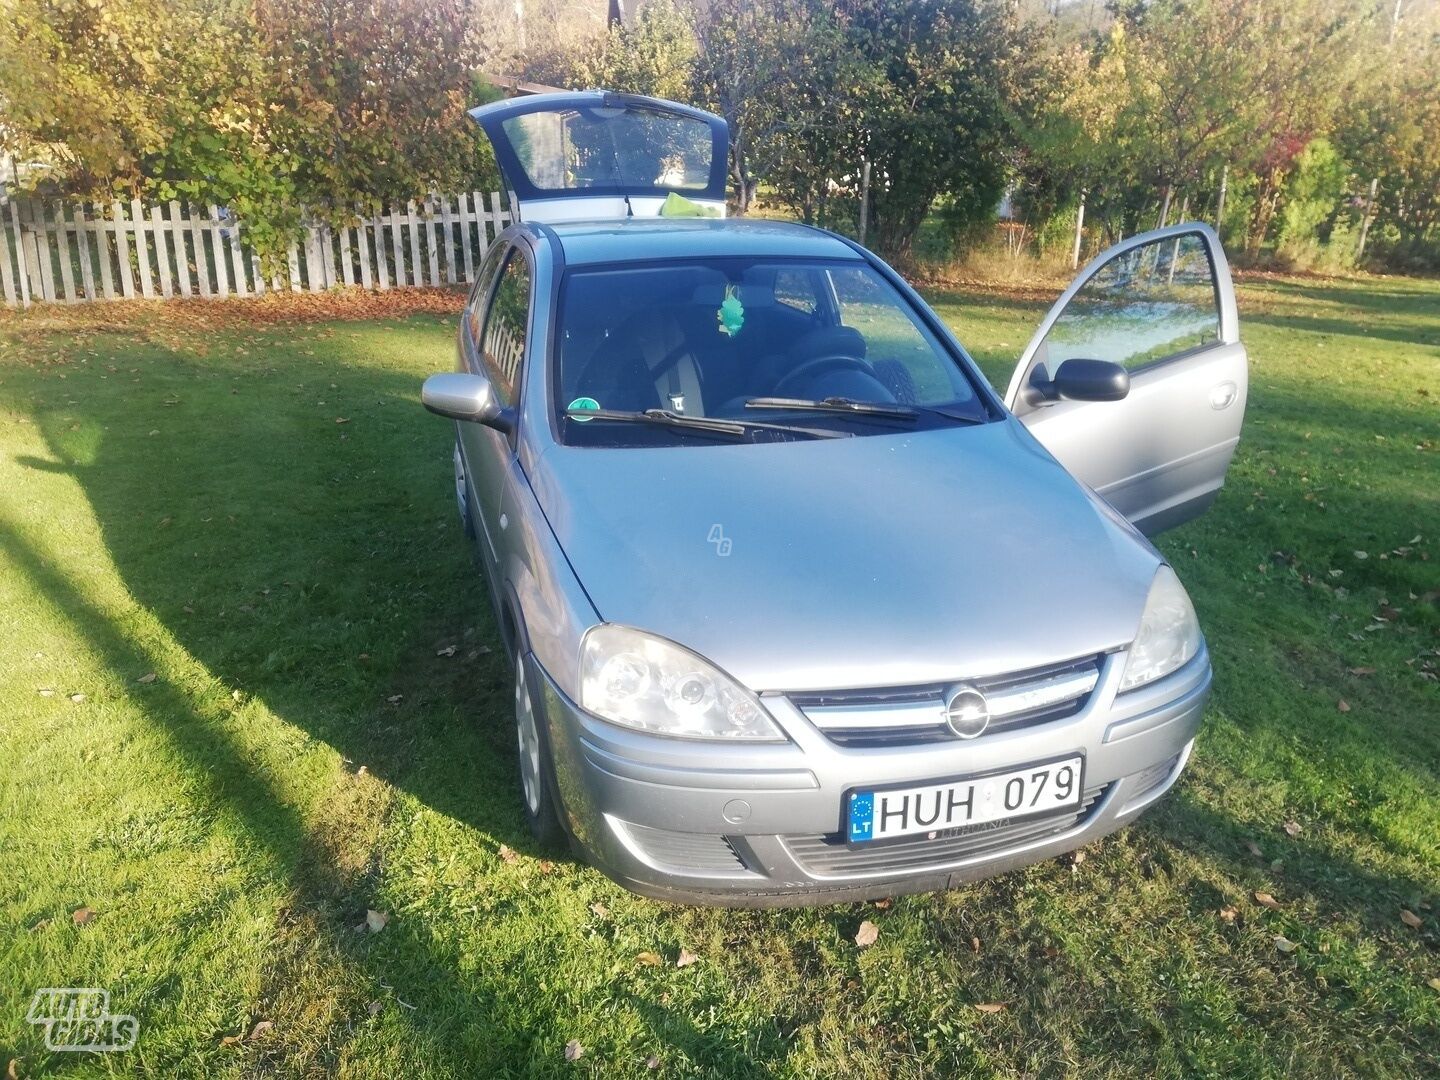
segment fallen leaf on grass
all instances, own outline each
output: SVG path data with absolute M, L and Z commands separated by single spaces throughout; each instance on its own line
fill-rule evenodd
M 649 1070 L 653 1071 L 659 1068 L 661 1064 L 660 1058 L 656 1055 L 651 1054 L 645 1061 L 645 1067 Z
M 1219 910 L 1219 915 L 1222 920 L 1227 923 L 1233 923 L 1239 914 L 1238 910 L 1235 906 L 1227 904 Z
M 378 912 L 372 909 L 366 911 L 365 924 L 370 933 L 374 934 L 382 931 L 388 923 L 390 917 L 387 912 Z
M 219 1045 L 222 1047 L 237 1045 L 243 1042 L 243 1037 L 236 1035 L 227 1035 L 221 1038 Z
M 383 1002 L 380 1000 L 376 1000 L 371 1002 L 367 1008 L 369 1015 L 373 1017 L 379 1014 L 383 1009 Z
M 1281 935 L 1276 935 L 1273 940 L 1276 948 L 1283 954 L 1290 954 L 1298 948 L 1298 944 Z
M 603 919 L 608 918 L 610 913 L 608 907 L 601 902 L 596 901 L 590 904 L 589 909 L 596 917 Z
M 1253 841 L 1246 841 L 1246 848 L 1252 856 L 1259 858 L 1263 858 L 1263 850 Z
M 1077 866 L 1083 863 L 1087 857 L 1085 851 L 1082 849 L 1072 853 L 1072 863 Z
M 345 417 L 337 417 L 335 421 L 337 425 L 350 423 L 350 419 Z
M 506 864 L 513 864 L 517 862 L 519 857 L 518 853 L 506 845 L 502 843 L 498 849 L 498 855 Z
M 698 961 L 698 955 L 682 947 L 679 954 L 676 964 L 676 968 L 683 968 L 692 965 Z
M 1440 977 L 1435 978 L 1428 979 L 1427 985 L 1438 992 L 1440 992 Z
M 869 920 L 864 920 L 860 925 L 854 938 L 856 945 L 863 948 L 873 945 L 877 939 L 879 931 L 878 926 Z
M 6 1072 L 6 1080 L 18 1080 L 18 1060 L 13 1058 L 9 1060 Z
M 95 918 L 97 913 L 87 906 L 83 906 L 72 912 L 72 921 L 75 926 L 84 926 L 91 922 Z
M 246 1041 L 253 1041 L 259 1037 L 267 1034 L 272 1031 L 274 1027 L 274 1022 L 267 1020 L 261 1020 L 256 1023 L 249 1034 Z
M 657 952 L 647 950 L 639 953 L 635 958 L 636 963 L 646 966 L 660 966 L 663 962 L 662 958 Z
M 38 694 L 43 697 L 53 697 L 55 694 L 55 690 L 51 688 L 38 688 Z
M 149 684 L 155 682 L 157 678 L 156 673 L 150 672 L 138 678 L 136 681 L 141 684 Z
M 457 647 L 453 644 L 436 651 L 436 657 L 453 657 L 457 651 Z
M 1283 827 L 1286 834 L 1293 838 L 1299 835 L 1302 831 L 1302 826 L 1297 822 L 1292 820 L 1286 822 Z
M 393 705 L 399 704 L 403 699 L 403 694 L 394 694 L 387 697 L 387 702 Z
M 972 1006 L 978 1011 L 987 1014 L 993 1014 L 998 1013 L 1004 1010 L 1008 1007 L 1005 1003 L 983 1003 Z
M 584 1048 L 579 1040 L 573 1039 L 565 1043 L 564 1052 L 564 1057 L 567 1062 L 574 1062 L 580 1059 L 584 1053 Z
M 981 950 L 981 943 L 979 937 L 972 937 L 970 944 L 972 953 L 979 954 Z
M 1262 906 L 1272 910 L 1280 910 L 1281 906 L 1279 902 L 1275 900 L 1273 896 L 1267 892 L 1257 890 L 1254 894 L 1254 900 Z
M 1351 711 L 1351 707 L 1347 701 L 1342 698 L 1337 703 L 1337 710 L 1341 713 L 1347 713 Z
M 83 693 L 75 693 L 70 695 L 70 700 L 76 704 L 82 704 L 87 700 L 87 696 Z
M 1362 666 L 1347 668 L 1347 672 L 1352 675 L 1359 677 L 1368 676 L 1374 674 L 1377 669 L 1373 667 Z
M 1413 929 L 1418 929 L 1422 926 L 1423 920 L 1413 912 L 1407 909 L 1401 909 L 1399 916 L 1401 921 L 1407 926 Z

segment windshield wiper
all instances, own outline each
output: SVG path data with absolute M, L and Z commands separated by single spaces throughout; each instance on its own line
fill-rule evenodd
M 949 420 L 965 423 L 980 423 L 980 419 L 950 412 L 940 408 L 899 403 L 871 402 L 836 396 L 818 400 L 769 397 L 748 398 L 745 403 L 747 408 L 787 410 L 806 410 L 910 421 L 916 420 L 922 413 L 939 416 Z
M 687 415 L 659 408 L 640 411 L 566 409 L 566 416 L 579 421 L 598 420 L 644 423 L 681 428 L 729 438 L 743 439 L 750 431 L 761 430 L 803 434 L 809 437 L 820 438 L 848 437 L 851 433 L 799 426 Z

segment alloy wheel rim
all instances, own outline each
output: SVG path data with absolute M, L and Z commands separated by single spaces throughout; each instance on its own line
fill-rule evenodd
M 523 791 L 527 806 L 532 814 L 538 813 L 540 806 L 540 752 L 538 731 L 527 686 L 523 661 L 517 659 L 515 688 L 516 702 L 516 723 L 520 773 Z

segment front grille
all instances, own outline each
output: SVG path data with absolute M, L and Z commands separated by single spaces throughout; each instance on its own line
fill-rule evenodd
M 711 871 L 717 872 L 743 870 L 745 866 L 724 835 L 688 833 L 624 823 L 623 827 L 633 842 L 655 864 L 695 873 Z
M 883 747 L 951 741 L 957 738 L 945 723 L 944 709 L 949 683 L 915 686 L 790 694 L 789 698 L 831 741 L 846 747 Z M 1092 656 L 973 681 L 990 702 L 992 716 L 985 734 L 1046 723 L 1072 716 L 1084 708 L 1098 682 L 1104 656 Z
M 798 864 L 815 877 L 912 871 L 941 866 L 985 854 L 998 853 L 1069 830 L 1084 822 L 1107 789 L 1108 785 L 1087 790 L 1079 807 L 1064 813 L 1021 822 L 993 822 L 955 828 L 872 846 L 848 847 L 842 833 L 782 837 L 782 841 Z

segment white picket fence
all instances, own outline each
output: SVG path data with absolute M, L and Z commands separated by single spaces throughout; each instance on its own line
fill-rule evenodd
M 26 306 L 35 301 L 79 302 L 121 298 L 248 296 L 271 291 L 317 291 L 344 286 L 384 289 L 412 286 L 440 286 L 471 282 L 489 242 L 515 217 L 498 192 L 478 192 L 438 195 L 375 215 L 356 215 L 349 226 L 334 228 L 323 222 L 310 223 L 288 253 L 288 272 L 265 279 L 257 256 L 246 241 L 245 224 L 214 205 L 199 207 L 175 201 L 146 206 L 137 199 L 105 205 L 15 198 L 0 201 L 0 286 L 6 306 Z

